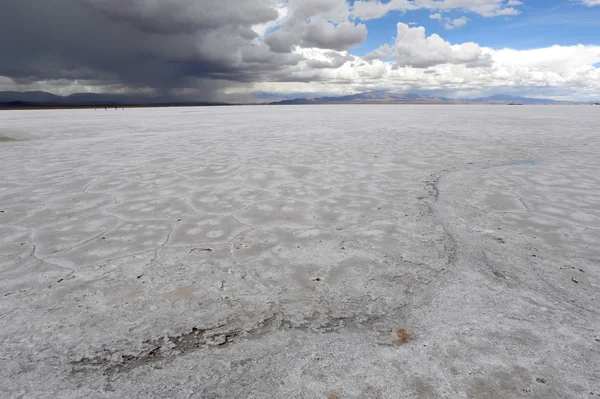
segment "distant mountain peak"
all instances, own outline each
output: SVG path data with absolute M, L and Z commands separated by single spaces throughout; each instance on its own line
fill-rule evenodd
M 338 103 L 354 103 L 358 104 L 371 103 L 388 104 L 399 103 L 441 103 L 448 99 L 428 96 L 424 96 L 412 93 L 405 93 L 379 89 L 370 91 L 347 95 L 316 97 L 308 97 L 285 100 L 271 103 L 272 104 L 288 105 L 295 104 L 315 104 Z

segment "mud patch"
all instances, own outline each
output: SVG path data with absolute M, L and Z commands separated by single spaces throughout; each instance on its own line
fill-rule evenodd
M 120 362 L 115 363 L 111 362 L 112 353 L 107 351 L 93 358 L 85 358 L 71 363 L 74 367 L 73 372 L 79 372 L 99 367 L 104 368 L 104 375 L 109 376 L 121 373 L 127 373 L 139 367 L 156 363 L 172 355 L 176 354 L 183 355 L 206 346 L 223 346 L 231 343 L 233 339 L 242 332 L 238 330 L 231 331 L 227 333 L 215 333 L 215 330 L 224 326 L 219 326 L 215 329 L 205 330 L 194 328 L 188 333 L 178 336 L 161 338 L 157 340 L 144 342 L 152 348 L 138 355 L 122 355 Z
M 298 324 L 294 321 L 286 318 L 285 314 L 278 312 L 272 314 L 252 326 L 245 328 L 224 323 L 211 328 L 204 329 L 195 327 L 189 332 L 181 335 L 164 337 L 156 340 L 148 340 L 143 343 L 149 348 L 137 355 L 123 354 L 119 356 L 117 351 L 104 350 L 96 356 L 83 358 L 79 360 L 71 362 L 73 373 L 89 372 L 103 368 L 103 375 L 108 376 L 130 372 L 140 367 L 154 364 L 165 360 L 171 360 L 179 356 L 183 356 L 196 351 L 212 347 L 224 347 L 235 342 L 240 338 L 256 338 L 280 329 L 310 330 L 316 333 L 322 334 L 334 332 L 346 328 L 372 328 L 376 324 L 384 324 L 383 320 L 366 316 L 340 317 L 331 317 L 317 326 L 307 323 Z M 397 343 L 402 344 L 412 341 L 415 337 L 413 333 L 403 329 L 399 329 L 394 336 Z

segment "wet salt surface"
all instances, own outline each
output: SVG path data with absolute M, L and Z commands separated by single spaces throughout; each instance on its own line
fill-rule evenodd
M 325 397 L 333 392 L 343 398 L 410 397 L 557 397 L 594 397 L 600 393 L 600 313 L 597 306 L 600 278 L 600 149 L 599 118 L 594 107 L 407 106 L 320 106 L 0 112 L 0 136 L 17 139 L 0 143 L 0 286 L 0 389 L 10 397 L 173 397 Z M 399 340 L 408 331 L 412 341 Z

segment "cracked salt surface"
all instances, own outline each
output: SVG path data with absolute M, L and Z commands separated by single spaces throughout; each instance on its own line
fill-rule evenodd
M 0 389 L 4 397 L 47 398 L 234 398 L 261 397 L 418 398 L 582 398 L 600 394 L 600 248 L 600 171 L 598 117 L 591 107 L 411 106 L 344 106 L 248 107 L 130 110 L 109 113 L 90 110 L 0 112 L 0 135 L 16 139 L 0 142 Z

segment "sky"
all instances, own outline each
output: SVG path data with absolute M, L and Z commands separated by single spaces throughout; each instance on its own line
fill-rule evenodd
M 63 95 L 80 92 L 119 93 L 154 96 L 159 95 L 202 101 L 252 101 L 258 98 L 286 98 L 298 96 L 339 95 L 375 90 L 385 90 L 459 98 L 472 98 L 499 94 L 581 101 L 600 100 L 600 0 L 81 0 L 0 0 L 0 90 L 41 90 Z

